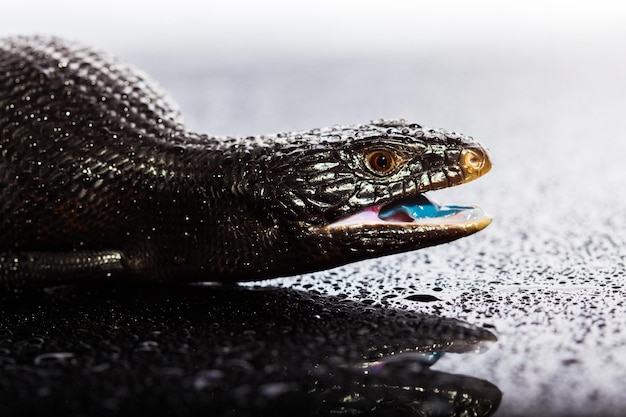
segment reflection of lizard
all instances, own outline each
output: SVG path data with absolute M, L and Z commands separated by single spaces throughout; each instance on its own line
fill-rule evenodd
M 134 415 L 141 413 L 179 416 L 197 414 L 240 416 L 491 416 L 500 403 L 502 392 L 490 382 L 470 375 L 452 374 L 433 369 L 431 360 L 446 352 L 439 360 L 449 370 L 454 357 L 463 354 L 464 362 L 478 364 L 482 359 L 474 354 L 490 348 L 498 339 L 489 329 L 448 317 L 427 314 L 411 309 L 369 304 L 347 298 L 285 288 L 269 287 L 194 285 L 144 286 L 59 286 L 43 294 L 18 297 L 0 293 L 0 343 L 1 355 L 0 392 L 2 415 L 99 415 L 103 414 Z M 413 291 L 402 287 L 393 292 L 403 299 Z M 45 390 L 46 397 L 35 397 Z M 323 292 L 324 284 L 315 287 Z

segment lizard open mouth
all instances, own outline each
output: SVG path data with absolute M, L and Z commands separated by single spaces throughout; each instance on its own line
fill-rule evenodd
M 396 224 L 405 225 L 409 224 L 420 225 L 456 225 L 481 223 L 486 226 L 491 222 L 491 218 L 479 206 L 462 206 L 454 205 L 448 206 L 440 205 L 429 198 L 424 194 L 418 194 L 399 199 L 388 203 L 371 206 L 354 214 L 335 221 L 329 226 L 336 227 L 355 225 L 369 225 Z

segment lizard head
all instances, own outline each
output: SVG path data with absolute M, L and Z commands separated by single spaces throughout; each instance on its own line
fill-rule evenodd
M 278 237 L 274 250 L 282 251 L 280 265 L 275 265 L 280 275 L 285 275 L 322 269 L 372 257 L 413 250 L 447 242 L 475 233 L 489 225 L 491 219 L 480 207 L 440 206 L 425 196 L 425 192 L 459 185 L 478 178 L 490 170 L 491 164 L 486 150 L 471 138 L 439 129 L 429 129 L 402 121 L 379 121 L 370 124 L 322 129 L 274 136 L 268 142 L 276 144 L 271 152 L 265 152 L 258 165 L 255 185 L 247 188 L 259 204 L 258 214 L 270 218 Z

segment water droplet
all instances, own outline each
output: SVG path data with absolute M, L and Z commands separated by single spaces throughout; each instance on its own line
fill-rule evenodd
M 49 352 L 37 356 L 34 360 L 34 364 L 38 366 L 52 365 L 61 364 L 65 364 L 71 361 L 75 356 L 75 354 L 70 352 Z
M 441 301 L 440 299 L 432 295 L 426 294 L 416 294 L 405 297 L 407 300 L 419 302 L 428 302 Z
M 296 391 L 298 388 L 296 384 L 292 383 L 268 383 L 260 386 L 259 389 L 260 393 L 267 398 L 274 399 L 282 395 L 291 391 Z

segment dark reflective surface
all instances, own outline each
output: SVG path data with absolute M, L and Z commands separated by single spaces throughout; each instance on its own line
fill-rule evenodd
M 491 331 L 456 320 L 391 308 L 375 307 L 337 297 L 277 288 L 255 289 L 234 287 L 180 286 L 172 287 L 90 288 L 62 287 L 18 297 L 4 295 L 0 302 L 0 415 L 61 413 L 66 415 L 151 413 L 181 415 L 197 412 L 207 415 L 469 415 L 489 415 L 497 409 L 501 396 L 499 389 L 486 381 L 467 376 L 442 373 L 428 368 L 443 351 L 463 352 L 483 349 L 497 339 Z

